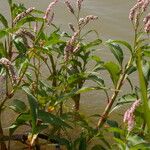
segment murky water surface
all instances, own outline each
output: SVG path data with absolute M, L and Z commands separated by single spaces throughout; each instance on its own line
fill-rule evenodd
M 96 15 L 100 18 L 98 21 L 91 24 L 90 24 L 88 28 L 92 28 L 96 29 L 99 33 L 101 38 L 104 39 L 119 39 L 126 40 L 132 42 L 132 28 L 131 24 L 128 19 L 128 14 L 129 10 L 133 5 L 135 1 L 136 0 L 84 0 L 83 12 L 83 16 L 91 14 Z M 102 107 L 106 104 L 105 99 L 102 93 L 98 92 L 92 92 L 82 96 L 82 108 L 86 114 L 90 112 L 90 114 L 102 112 L 104 107 Z M 72 22 L 73 21 L 73 17 L 69 14 L 64 4 L 63 5 L 63 0 L 60 0 L 60 4 L 56 7 L 55 11 L 56 15 L 55 19 L 55 23 L 61 27 L 64 31 L 68 31 L 68 27 L 67 26 L 68 22 Z M 52 1 L 50 0 L 16 0 L 16 2 L 20 2 L 25 4 L 27 8 L 28 7 L 34 6 L 38 9 L 45 10 L 50 2 Z M 102 48 L 101 48 L 97 51 L 97 55 L 100 55 L 102 58 L 107 60 L 112 59 L 112 56 L 107 49 L 106 51 Z M 6 0 L 0 0 L 0 12 L 7 16 L 9 15 Z M 10 119 L 14 117 L 9 114 L 6 118 Z M 72 0 L 73 3 L 76 0 Z

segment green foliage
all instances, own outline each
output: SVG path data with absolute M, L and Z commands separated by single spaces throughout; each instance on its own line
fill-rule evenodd
M 115 87 L 117 86 L 117 83 L 119 79 L 120 69 L 120 68 L 116 63 L 112 62 L 108 62 L 104 64 L 104 66 L 109 73 L 111 78 L 113 82 Z
M 27 108 L 26 104 L 22 101 L 17 99 L 14 99 L 13 102 L 10 107 L 12 109 L 18 113 L 24 113 L 25 112 Z
M 94 29 L 84 32 L 83 28 L 92 20 L 87 21 L 83 27 L 80 26 L 80 12 L 79 7 L 77 13 L 73 14 L 76 21 L 75 25 L 79 30 L 75 30 L 73 34 L 65 33 L 53 23 L 49 23 L 43 18 L 44 14 L 41 10 L 33 10 L 31 13 L 19 18 L 19 21 L 14 24 L 13 20 L 28 9 L 22 4 L 15 4 L 12 0 L 8 0 L 10 12 L 11 23 L 0 13 L 0 22 L 3 27 L 0 31 L 0 76 L 5 77 L 4 81 L 0 78 L 5 84 L 3 97 L 0 103 L 0 117 L 7 106 L 16 113 L 16 119 L 10 125 L 9 129 L 10 135 L 10 139 L 17 133 L 17 129 L 24 126 L 28 128 L 27 138 L 30 150 L 35 144 L 37 147 L 40 136 L 49 142 L 49 140 L 64 146 L 69 150 L 85 150 L 89 149 L 96 150 L 111 150 L 116 149 L 123 150 L 150 149 L 150 143 L 149 133 L 150 123 L 149 119 L 150 113 L 149 103 L 150 91 L 149 83 L 150 79 L 150 63 L 149 59 L 150 55 L 150 47 L 149 42 L 144 33 L 139 30 L 135 30 L 134 44 L 119 40 L 108 40 L 103 42 Z M 83 95 L 94 91 L 99 92 L 105 95 L 106 105 L 102 114 L 94 115 L 90 117 L 86 115 L 80 109 L 81 100 Z M 117 113 L 118 108 L 122 108 L 127 109 L 131 103 L 135 102 L 137 99 L 141 99 L 141 104 L 130 117 L 132 116 L 134 120 L 134 128 L 129 132 L 126 124 L 112 119 L 111 112 Z M 108 47 L 115 59 L 115 61 L 110 60 L 108 61 L 103 60 L 96 52 L 102 44 Z M 94 31 L 96 34 L 96 39 L 88 40 L 85 41 L 86 36 Z M 139 84 L 133 81 L 133 76 L 138 73 L 139 75 Z M 126 82 L 130 83 L 131 89 L 126 92 L 123 87 L 126 86 Z M 14 96 L 23 91 L 23 98 L 16 99 Z M 129 50 L 130 55 L 125 57 L 125 50 Z M 124 111 L 119 111 L 121 118 L 122 118 Z M 82 108 L 87 107 L 84 101 Z M 108 78 L 107 73 L 110 79 L 105 79 L 105 74 Z M 110 80 L 114 86 L 108 84 Z M 90 103 L 95 102 L 92 97 Z M 0 132 L 3 130 L 0 123 Z M 35 29 L 33 24 L 39 26 Z M 13 101 L 7 104 L 8 100 Z M 5 137 L 3 132 L 0 135 Z M 98 117 L 98 124 L 96 118 L 92 117 Z M 0 121 L 3 125 L 2 117 Z M 51 27 L 50 31 L 47 27 Z M 21 134 L 25 134 L 23 130 Z M 2 57 L 6 58 L 3 61 Z

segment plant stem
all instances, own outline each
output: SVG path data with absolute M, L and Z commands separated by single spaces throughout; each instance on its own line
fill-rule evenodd
M 55 63 L 53 58 L 52 55 L 49 55 L 50 60 L 52 67 L 52 71 L 53 79 L 52 86 L 56 87 L 57 85 L 57 81 L 56 77 L 57 73 Z
M 120 80 L 118 82 L 117 87 L 114 93 L 109 101 L 109 102 L 106 107 L 103 113 L 98 122 L 97 127 L 98 128 L 102 127 L 106 121 L 110 111 L 114 103 L 114 102 L 116 99 L 119 93 L 119 91 L 121 88 L 123 83 L 126 78 L 126 74 L 123 74 L 120 78 Z
M 136 61 L 137 65 L 138 73 L 139 77 L 139 81 L 141 90 L 141 98 L 143 102 L 143 108 L 144 116 L 149 130 L 150 132 L 150 117 L 149 119 L 150 115 L 150 109 L 148 103 L 148 97 L 146 85 L 143 72 L 142 67 L 142 54 L 141 49 L 140 47 L 137 51 L 137 63 Z
M 1 150 L 7 150 L 5 142 L 1 142 L 0 149 Z M 1 122 L 1 118 L 0 120 L 0 137 L 3 137 L 3 131 Z M 1 117 L 1 108 L 0 110 L 0 119 Z
M 111 111 L 111 109 L 118 95 L 123 84 L 123 83 L 127 77 L 126 69 L 127 71 L 130 66 L 132 61 L 132 58 L 130 58 L 130 59 L 127 66 L 126 65 L 125 70 L 122 75 L 121 74 L 119 79 L 115 90 L 106 107 L 104 111 L 98 121 L 97 125 L 97 129 L 103 126 L 107 119 L 110 111 Z

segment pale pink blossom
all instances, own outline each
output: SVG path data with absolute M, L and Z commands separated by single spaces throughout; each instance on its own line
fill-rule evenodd
M 29 8 L 25 11 L 17 15 L 13 21 L 13 24 L 15 24 L 23 18 L 27 16 L 34 10 L 36 9 L 33 7 L 31 7 Z
M 14 83 L 18 82 L 17 81 L 17 76 L 14 68 L 11 62 L 12 61 L 10 61 L 6 58 L 1 58 L 0 60 L 0 64 L 1 64 L 7 68 L 9 70 Z
M 83 0 L 77 0 L 77 6 L 80 11 L 81 9 L 81 7 Z
M 48 25 L 51 25 L 54 18 L 54 12 L 52 12 L 52 15 L 50 17 L 48 21 Z
M 144 29 L 146 33 L 149 33 L 150 31 L 150 20 L 145 24 L 145 28 Z
M 72 6 L 70 1 L 68 0 L 66 0 L 65 3 L 70 13 L 71 12 L 73 14 L 74 14 L 74 10 Z
M 146 8 L 147 10 L 149 3 L 150 5 L 150 0 L 144 0 L 144 4 L 142 6 L 142 12 L 146 11 Z
M 136 100 L 132 105 L 131 108 L 130 108 L 125 112 L 123 120 L 124 123 L 127 123 L 128 127 L 128 128 L 129 133 L 134 127 L 135 123 L 135 117 L 134 113 L 136 109 L 140 104 L 140 100 Z
M 75 31 L 77 32 L 74 32 L 74 34 L 69 41 L 68 41 L 64 50 L 64 59 L 66 62 L 69 58 L 69 57 L 73 52 L 76 47 L 76 43 L 78 35 L 79 35 L 79 31 Z
M 91 21 L 99 19 L 98 18 L 98 16 L 89 15 L 84 18 L 80 18 L 79 20 L 79 24 L 78 22 L 80 29 L 83 25 L 84 26 L 90 22 Z
M 148 24 L 147 23 L 150 19 L 150 12 L 144 19 L 144 21 L 143 19 L 144 24 Z
M 142 7 L 144 3 L 144 1 L 142 0 L 140 1 L 139 1 L 130 9 L 129 18 L 132 22 L 136 16 L 137 11 L 139 11 Z
M 60 0 L 54 0 L 54 1 L 50 3 L 47 9 L 43 18 L 44 19 L 47 21 L 50 13 L 53 7 L 54 5 L 55 7 L 55 4 Z

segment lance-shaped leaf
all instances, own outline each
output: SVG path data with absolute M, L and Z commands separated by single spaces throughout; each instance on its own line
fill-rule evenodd
M 30 108 L 30 113 L 32 120 L 31 125 L 32 123 L 32 134 L 35 134 L 37 129 L 36 130 L 36 125 L 38 113 L 38 105 L 36 99 L 30 92 L 30 91 L 27 87 L 23 87 L 23 89 L 27 94 L 29 104 Z
M 42 120 L 43 123 L 48 123 L 55 126 L 60 127 L 72 128 L 72 127 L 63 121 L 63 120 L 56 116 L 50 113 L 40 110 L 39 109 L 38 118 Z
M 27 108 L 25 103 L 23 101 L 16 99 L 14 100 L 13 101 L 13 102 L 11 106 L 9 106 L 10 108 L 14 110 L 14 111 L 18 113 L 22 113 L 26 111 Z
M 17 49 L 20 53 L 25 53 L 28 49 L 27 50 L 28 45 L 24 45 L 27 43 L 23 43 L 23 39 L 19 37 L 19 38 L 14 39 L 14 43 Z
M 6 36 L 7 34 L 8 36 L 8 34 L 7 30 L 3 29 L 1 30 L 0 31 L 0 39 Z
M 29 16 L 31 17 L 26 17 L 22 19 L 16 24 L 16 28 L 19 28 L 25 24 L 28 23 L 37 21 L 38 22 L 43 22 L 43 19 L 39 17 L 35 17 Z
M 32 120 L 30 119 L 32 119 L 30 114 L 28 113 L 21 113 L 16 119 L 14 123 L 9 127 L 10 134 L 13 134 L 16 130 L 17 128 L 21 126 L 26 124 L 28 122 Z
M 79 150 L 86 150 L 87 148 L 86 138 L 85 137 L 81 137 L 79 143 Z
M 12 0 L 8 0 L 9 5 L 11 6 L 12 4 Z
M 98 144 L 94 146 L 93 145 L 92 150 L 108 150 L 102 146 L 103 145 Z
M 110 40 L 109 39 L 106 43 L 109 47 L 115 57 L 119 63 L 121 65 L 122 65 L 123 59 L 124 58 L 122 49 L 117 43 L 113 42 Z
M 100 45 L 102 42 L 102 40 L 101 39 L 97 39 L 91 42 L 86 45 L 85 46 L 86 49 L 96 46 Z
M 1 23 L 5 26 L 4 27 L 8 28 L 8 23 L 5 17 L 1 14 L 0 15 L 0 19 Z
M 128 42 L 120 40 L 110 40 L 110 43 L 122 44 L 120 45 L 127 47 L 125 48 L 129 48 L 128 49 L 132 54 L 132 47 Z
M 113 82 L 115 87 L 116 87 L 119 77 L 120 72 L 120 68 L 119 67 L 116 63 L 112 62 L 108 62 L 104 64 L 104 66 L 109 73 L 111 78 Z
M 0 57 L 4 57 L 6 55 L 6 51 L 2 42 L 0 42 Z

